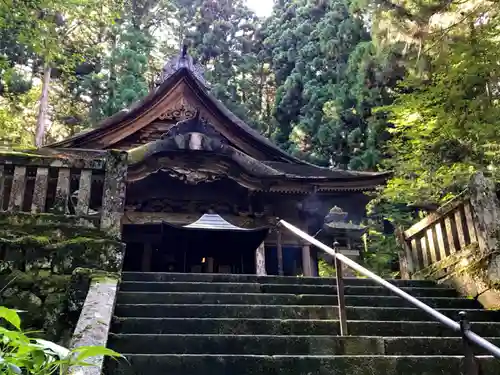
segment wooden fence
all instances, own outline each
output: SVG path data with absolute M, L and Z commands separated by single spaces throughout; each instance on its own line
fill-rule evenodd
M 473 244 L 478 242 L 477 228 L 475 223 L 473 210 L 469 196 L 464 193 L 440 208 L 435 212 L 428 216 L 405 231 L 398 231 L 399 242 L 403 245 L 404 250 L 400 255 L 400 269 L 402 278 L 411 278 L 411 275 Z
M 67 150 L 41 149 L 43 150 L 25 153 L 9 151 L 0 152 L 0 211 L 11 213 L 23 212 L 40 213 L 53 213 L 78 216 L 89 220 L 102 229 L 116 234 L 120 231 L 119 224 L 123 210 L 127 167 L 126 153 L 117 151 Z

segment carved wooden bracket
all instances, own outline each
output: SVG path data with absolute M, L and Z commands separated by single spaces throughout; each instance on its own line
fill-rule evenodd
M 201 171 L 190 169 L 179 168 L 175 167 L 169 168 L 163 168 L 160 170 L 167 173 L 170 177 L 178 179 L 188 184 L 192 185 L 196 185 L 202 183 L 206 183 L 215 181 L 220 179 L 225 176 L 219 174 Z

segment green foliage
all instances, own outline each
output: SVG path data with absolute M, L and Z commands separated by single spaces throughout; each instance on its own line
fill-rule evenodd
M 262 131 L 268 130 L 264 121 L 270 117 L 268 112 L 266 116 L 266 105 L 269 105 L 268 91 L 270 90 L 268 79 L 270 74 L 269 67 L 262 59 L 263 52 L 262 37 L 260 30 L 260 22 L 254 13 L 249 10 L 243 0 L 178 0 L 174 1 L 177 9 L 176 15 L 179 26 L 179 37 L 191 44 L 190 51 L 197 61 L 205 67 L 206 71 L 205 75 L 211 86 L 211 92 L 238 116 Z
M 485 1 L 478 1 L 473 7 L 470 2 L 443 4 L 438 2 L 422 3 L 410 1 L 396 12 L 387 10 L 387 3 L 379 3 L 377 8 L 370 7 L 375 21 L 385 27 L 375 29 L 372 36 L 379 46 L 388 45 L 400 50 L 399 63 L 407 68 L 404 78 L 394 89 L 394 102 L 377 110 L 389 115 L 391 137 L 384 150 L 383 169 L 393 170 L 393 176 L 372 202 L 371 209 L 380 217 L 385 217 L 397 225 L 408 226 L 429 208 L 437 207 L 462 192 L 474 172 L 480 170 L 498 179 L 497 165 L 500 157 L 500 135 L 498 131 L 499 105 L 498 90 L 492 88 L 497 85 L 499 75 L 498 56 L 495 52 L 498 48 L 498 5 Z M 410 34 L 404 24 L 412 26 L 413 30 Z M 415 208 L 420 208 L 420 215 L 416 214 Z
M 7 94 L 0 98 L 0 143 L 3 145 L 13 145 L 23 147 L 28 147 L 33 145 L 37 112 L 37 103 L 40 93 L 39 88 L 33 88 L 28 91 L 19 95 L 11 94 Z
M 103 118 L 124 109 L 150 92 L 165 61 L 177 53 L 183 40 L 190 43 L 189 53 L 205 68 L 211 92 L 240 117 L 294 155 L 320 165 L 357 170 L 391 170 L 393 174 L 386 187 L 377 191 L 369 209 L 375 228 L 385 219 L 396 225 L 407 226 L 426 210 L 445 202 L 462 191 L 471 174 L 478 170 L 486 171 L 498 179 L 500 158 L 499 105 L 499 4 L 485 0 L 456 2 L 433 0 L 425 2 L 410 0 L 404 2 L 353 0 L 281 0 L 276 2 L 272 16 L 259 20 L 242 0 L 105 0 L 37 0 L 16 5 L 9 0 L 0 3 L 0 140 L 5 144 L 32 145 L 41 90 L 42 67 L 49 61 L 52 68 L 47 141 L 61 139 L 94 125 Z M 380 263 L 387 263 L 389 255 L 380 255 Z M 379 241 L 393 241 L 377 233 Z
M 133 103 L 143 98 L 148 92 L 148 84 L 146 75 L 149 65 L 148 57 L 153 49 L 152 40 L 151 36 L 146 33 L 131 26 L 123 29 L 118 36 L 118 40 L 107 64 L 113 75 L 111 79 L 108 87 L 110 91 L 103 113 L 105 115 L 111 115 L 122 109 L 130 107 Z
M 373 272 L 382 277 L 394 278 L 398 276 L 399 272 L 395 270 L 394 264 L 398 259 L 399 246 L 394 235 L 386 235 L 376 230 L 370 230 L 370 231 L 367 237 L 367 246 L 366 250 L 363 254 L 363 260 L 364 266 L 371 270 Z
M 54 343 L 47 341 L 38 339 L 34 339 L 20 329 L 21 323 L 21 319 L 16 311 L 0 306 L 0 322 L 3 323 L 0 327 L 0 373 L 8 375 L 18 375 L 22 374 L 33 375 L 41 375 L 64 374 L 70 366 L 89 366 L 88 360 L 93 357 L 100 356 L 107 356 L 115 358 L 121 357 L 121 355 L 107 348 L 98 346 L 93 346 L 79 347 L 71 351 Z
M 387 103 L 377 64 L 377 54 L 361 15 L 351 11 L 349 2 L 340 0 L 318 2 L 309 0 L 280 2 L 275 8 L 274 14 L 266 26 L 267 37 L 265 43 L 275 75 L 277 87 L 275 113 L 278 124 L 274 134 L 275 140 L 291 152 L 319 163 L 336 167 L 366 170 L 375 170 L 381 158 L 379 147 L 386 125 L 384 117 L 372 113 L 372 108 Z
M 323 259 L 318 259 L 318 273 L 320 277 L 327 277 L 325 278 L 331 277 L 335 277 L 336 275 L 335 265 L 329 263 Z

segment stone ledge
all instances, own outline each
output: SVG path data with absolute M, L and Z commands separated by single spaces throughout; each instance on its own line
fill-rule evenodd
M 90 285 L 71 343 L 71 348 L 74 349 L 83 346 L 106 346 L 111 324 L 118 286 L 118 279 L 108 275 L 104 277 L 100 276 L 92 278 Z M 86 361 L 92 366 L 75 366 L 69 369 L 68 374 L 73 375 L 98 375 L 102 374 L 104 360 L 104 356 L 97 356 Z

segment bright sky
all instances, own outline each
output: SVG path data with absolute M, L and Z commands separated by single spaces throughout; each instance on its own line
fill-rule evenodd
M 248 5 L 258 16 L 262 17 L 269 16 L 271 13 L 273 5 L 273 0 L 247 0 Z

